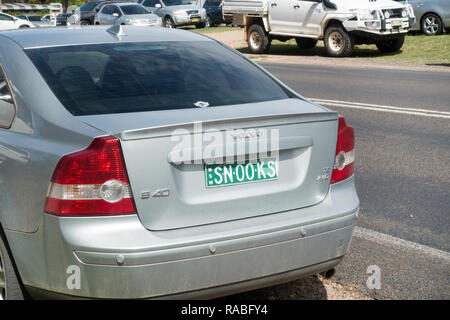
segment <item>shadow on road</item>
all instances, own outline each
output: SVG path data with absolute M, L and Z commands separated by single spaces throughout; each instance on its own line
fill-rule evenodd
M 315 275 L 303 279 L 288 283 L 267 288 L 252 291 L 227 297 L 222 299 L 243 300 L 315 300 L 327 300 L 327 291 L 323 284 L 319 279 L 317 275 Z

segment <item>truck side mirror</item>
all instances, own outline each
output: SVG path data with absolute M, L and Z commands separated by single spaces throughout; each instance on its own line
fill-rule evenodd
M 158 4 L 155 4 L 155 8 L 161 8 L 162 7 L 160 3 L 156 3 Z

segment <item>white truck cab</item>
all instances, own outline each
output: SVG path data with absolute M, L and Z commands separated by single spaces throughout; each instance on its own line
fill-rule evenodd
M 295 38 L 299 47 L 305 49 L 315 47 L 318 40 L 323 40 L 327 51 L 329 55 L 341 57 L 351 55 L 355 44 L 376 44 L 379 50 L 383 52 L 396 52 L 403 46 L 404 36 L 415 22 L 414 12 L 411 6 L 390 0 L 224 0 L 223 5 L 223 14 L 225 20 L 244 27 L 246 40 L 252 53 L 262 53 L 269 50 L 272 39 L 284 41 Z

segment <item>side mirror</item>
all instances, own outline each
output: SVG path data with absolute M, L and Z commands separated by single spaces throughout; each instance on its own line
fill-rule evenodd
M 117 13 L 113 13 L 112 15 L 117 18 L 119 17 L 119 14 Z
M 155 3 L 155 8 L 162 8 L 161 4 L 157 3 L 156 5 Z

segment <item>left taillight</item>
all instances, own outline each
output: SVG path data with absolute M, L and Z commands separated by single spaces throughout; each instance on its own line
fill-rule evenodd
M 336 183 L 352 176 L 354 172 L 355 147 L 354 132 L 354 128 L 346 124 L 345 118 L 339 115 L 339 123 L 337 143 L 334 166 L 331 179 L 331 184 Z
M 137 214 L 123 157 L 119 141 L 116 137 L 107 136 L 95 138 L 86 149 L 63 156 L 58 163 L 53 173 L 45 202 L 44 211 L 50 214 L 61 216 L 95 216 L 114 215 Z

